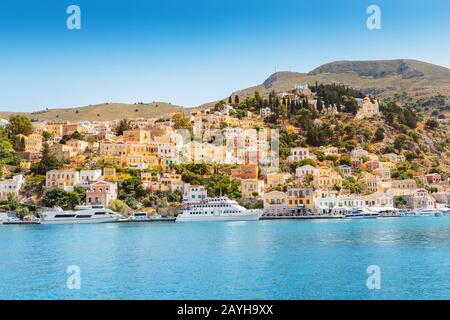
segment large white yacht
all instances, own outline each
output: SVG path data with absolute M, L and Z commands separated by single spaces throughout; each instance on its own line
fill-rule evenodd
M 177 216 L 176 221 L 238 221 L 259 220 L 263 213 L 263 209 L 247 209 L 239 205 L 237 202 L 226 197 L 221 197 L 217 198 L 207 198 L 203 201 L 197 202 L 186 203 L 181 213 Z
M 48 209 L 44 211 L 40 214 L 41 224 L 78 224 L 99 223 L 116 222 L 120 217 L 118 214 L 102 206 L 97 206 L 78 206 L 73 210 L 65 211 L 58 207 L 53 209 Z

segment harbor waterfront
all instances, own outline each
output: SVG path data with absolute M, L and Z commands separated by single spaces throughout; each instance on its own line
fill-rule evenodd
M 130 223 L 71 225 L 44 225 L 0 226 L 1 259 L 0 264 L 0 299 L 450 299 L 450 216 L 437 217 L 410 217 L 377 219 L 291 220 L 177 223 Z M 368 266 L 379 266 L 381 273 L 381 289 L 367 289 Z M 71 265 L 80 269 L 80 289 L 68 289 L 67 282 L 70 275 L 66 272 Z

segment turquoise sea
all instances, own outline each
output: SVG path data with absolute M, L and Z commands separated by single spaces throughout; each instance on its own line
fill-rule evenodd
M 56 225 L 0 226 L 0 299 L 450 299 L 450 217 L 413 217 L 369 220 L 341 220 L 176 223 L 128 223 L 85 225 Z M 366 283 L 368 277 L 367 266 L 377 265 L 381 272 L 381 289 L 368 290 Z M 67 284 L 69 265 L 79 268 L 79 289 L 68 289 Z

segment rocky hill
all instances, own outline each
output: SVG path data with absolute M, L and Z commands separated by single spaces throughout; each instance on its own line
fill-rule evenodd
M 313 85 L 316 81 L 324 84 L 337 83 L 347 85 L 360 90 L 367 94 L 371 94 L 381 97 L 391 97 L 405 92 L 409 96 L 417 99 L 438 94 L 450 95 L 450 69 L 420 61 L 403 59 L 397 60 L 361 61 L 337 61 L 323 65 L 307 73 L 289 72 L 277 72 L 268 77 L 262 84 L 234 92 L 233 95 L 244 97 L 253 95 L 255 91 L 259 91 L 263 96 L 274 90 L 278 92 L 292 89 L 296 83 L 306 83 Z

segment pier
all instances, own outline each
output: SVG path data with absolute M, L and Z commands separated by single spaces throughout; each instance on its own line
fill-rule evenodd
M 319 220 L 324 219 L 342 219 L 346 217 L 342 215 L 313 215 L 305 216 L 307 215 L 304 216 L 263 216 L 259 219 L 262 220 L 310 220 L 317 219 Z

